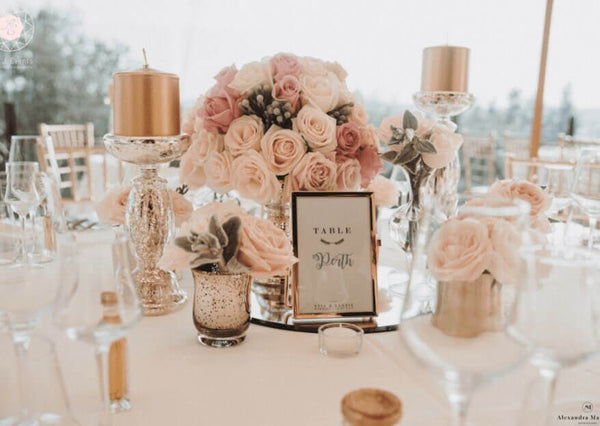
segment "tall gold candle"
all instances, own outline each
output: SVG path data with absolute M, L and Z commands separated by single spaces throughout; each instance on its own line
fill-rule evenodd
M 451 46 L 445 46 L 435 46 L 425 48 L 423 52 L 421 91 L 426 92 L 457 92 L 468 93 L 468 79 L 469 49 L 465 47 Z
M 114 134 L 120 136 L 171 136 L 180 134 L 180 118 L 179 79 L 177 75 L 150 69 L 147 64 L 143 68 L 130 72 L 122 72 L 114 74 L 112 99 L 113 107 L 113 118 Z

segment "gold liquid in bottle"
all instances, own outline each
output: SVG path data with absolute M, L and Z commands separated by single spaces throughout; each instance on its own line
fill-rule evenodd
M 108 356 L 109 384 L 109 393 L 111 405 L 111 409 L 115 411 L 123 411 L 129 409 L 130 405 L 127 396 L 128 391 L 126 354 L 127 348 L 127 342 L 125 338 L 121 338 L 111 344 Z M 114 292 L 106 291 L 101 293 L 101 302 L 104 308 L 103 317 L 102 321 L 107 324 L 118 324 L 122 322 L 118 311 L 117 296 Z

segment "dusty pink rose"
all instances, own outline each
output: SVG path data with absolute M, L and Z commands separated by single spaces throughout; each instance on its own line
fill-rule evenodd
M 305 105 L 299 112 L 297 116 L 293 121 L 294 129 L 302 135 L 312 150 L 324 153 L 335 151 L 337 145 L 336 138 L 336 120 L 319 109 L 313 106 Z
M 297 78 L 293 75 L 287 75 L 277 81 L 273 88 L 272 92 L 272 96 L 277 100 L 283 101 L 287 101 L 291 104 L 293 111 L 297 111 L 300 105 L 300 90 L 301 92 L 300 84 Z
M 213 152 L 208 158 L 204 166 L 204 170 L 206 178 L 206 184 L 214 190 L 220 193 L 227 193 L 232 189 L 231 180 L 231 167 L 233 160 L 233 158 L 230 152 L 225 151 L 223 152 Z
M 205 129 L 213 133 L 226 133 L 229 126 L 233 120 L 241 115 L 238 105 L 240 95 L 238 91 L 229 87 L 230 82 L 234 79 L 237 74 L 237 70 L 233 66 L 224 68 L 215 78 L 218 83 L 210 90 L 198 112 L 198 116 L 203 119 L 203 124 Z
M 271 70 L 275 82 L 278 82 L 287 76 L 293 76 L 298 77 L 302 71 L 302 67 L 298 59 L 295 55 L 283 53 L 279 53 L 270 59 Z
M 125 222 L 126 207 L 128 198 L 131 188 L 131 186 L 116 186 L 107 191 L 99 202 L 95 206 L 96 213 L 100 222 L 104 224 L 124 224 Z
M 273 85 L 272 80 L 271 67 L 268 61 L 263 61 L 259 62 L 251 62 L 243 66 L 237 73 L 233 79 L 229 84 L 228 87 L 242 94 L 246 94 L 258 86 L 268 86 L 270 89 Z
M 367 191 L 373 192 L 375 205 L 378 207 L 392 207 L 398 204 L 399 196 L 399 189 L 397 183 L 378 174 L 371 182 L 367 188 Z
M 294 169 L 291 174 L 292 180 L 292 190 L 297 191 L 324 191 L 333 190 L 336 185 L 336 164 L 332 161 L 328 159 L 320 152 L 311 152 L 306 154 Z
M 283 129 L 277 126 L 272 125 L 262 139 L 261 144 L 261 153 L 270 169 L 274 173 L 279 176 L 288 175 L 305 154 L 307 147 L 302 137 L 297 132 L 287 129 Z
M 278 228 L 269 221 L 245 214 L 242 220 L 242 228 L 238 258 L 240 262 L 248 267 L 252 276 L 256 278 L 267 278 L 276 275 L 286 275 L 289 268 L 298 260 L 294 257 L 290 242 L 284 231 Z
M 254 115 L 245 115 L 238 118 L 232 122 L 224 138 L 224 144 L 234 157 L 236 157 L 250 150 L 260 150 L 260 142 L 264 134 L 264 125 L 261 119 Z
M 242 197 L 255 201 L 260 204 L 265 204 L 278 196 L 280 188 L 276 175 L 270 170 L 263 157 L 257 151 L 250 151 L 246 154 L 238 157 L 232 162 L 232 186 L 239 192 Z
M 304 105 L 310 104 L 318 108 L 324 112 L 328 112 L 334 109 L 338 104 L 340 97 L 340 83 L 335 74 L 329 72 L 324 76 L 313 76 L 305 74 L 301 75 L 299 80 L 302 89 L 301 98 Z
M 351 191 L 359 189 L 361 184 L 360 163 L 355 159 L 349 159 L 345 161 L 337 164 L 337 176 L 336 181 L 337 189 L 341 191 Z
M 175 224 L 177 227 L 181 226 L 183 222 L 187 220 L 193 211 L 193 206 L 183 195 L 178 192 L 174 190 L 169 190 L 169 192 L 171 199 L 173 210 Z
M 342 155 L 353 156 L 361 145 L 361 137 L 360 130 L 357 125 L 351 122 L 349 122 L 336 127 L 337 152 Z
M 439 281 L 472 281 L 478 278 L 488 268 L 492 254 L 492 244 L 488 234 L 488 228 L 478 220 L 469 218 L 462 219 L 451 219 L 442 224 L 435 232 L 429 244 L 427 252 L 427 264 L 432 275 Z
M 362 180 L 361 185 L 366 188 L 372 180 L 383 170 L 383 161 L 381 160 L 377 146 L 369 145 L 360 147 L 356 154 L 356 157 L 360 163 Z
M 422 156 L 423 162 L 428 166 L 435 169 L 439 169 L 448 166 L 455 157 L 462 144 L 463 140 L 461 135 L 456 133 L 434 130 L 429 141 L 436 147 L 436 153 L 423 153 Z
M 495 183 L 490 187 L 489 192 L 491 194 L 510 199 L 519 199 L 527 202 L 530 206 L 530 216 L 537 216 L 545 211 L 551 206 L 552 198 L 538 186 L 528 181 L 512 180 L 503 180 Z
M 517 228 L 511 223 L 505 220 L 497 219 L 494 223 L 493 227 L 490 233 L 492 248 L 492 255 L 490 258 L 490 263 L 487 268 L 492 275 L 502 284 L 517 284 L 519 273 L 519 248 L 522 242 Z

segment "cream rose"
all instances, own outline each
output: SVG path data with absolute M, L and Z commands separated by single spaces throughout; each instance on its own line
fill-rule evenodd
M 538 186 L 528 181 L 506 180 L 494 183 L 489 189 L 489 193 L 502 197 L 512 199 L 518 199 L 528 202 L 531 208 L 530 213 L 531 216 L 537 216 L 545 211 L 551 206 L 552 198 Z
M 317 152 L 313 152 L 305 155 L 292 172 L 292 190 L 297 191 L 326 191 L 334 189 L 336 184 L 336 164 L 332 161 L 326 158 L 322 153 Z
M 329 71 L 327 69 L 323 61 L 316 58 L 308 57 L 300 58 L 300 63 L 302 67 L 303 74 L 311 76 L 326 76 Z
M 300 76 L 301 98 L 304 105 L 310 104 L 318 108 L 324 112 L 328 112 L 334 109 L 338 104 L 340 93 L 340 84 L 335 74 L 329 72 L 324 76 L 313 76 L 305 74 Z
M 234 188 L 239 192 L 241 196 L 255 201 L 261 204 L 265 204 L 278 196 L 280 186 L 275 174 L 271 172 L 263 157 L 257 151 L 250 151 L 244 155 L 237 157 L 232 164 L 232 176 L 231 181 Z
M 232 121 L 226 134 L 224 137 L 224 145 L 234 157 L 236 157 L 252 149 L 257 151 L 260 150 L 260 145 L 264 132 L 264 125 L 261 119 L 254 115 L 240 117 Z
M 250 215 L 244 215 L 242 222 L 242 226 L 238 258 L 240 262 L 248 267 L 252 276 L 256 278 L 267 278 L 276 275 L 286 275 L 289 269 L 297 260 L 293 255 L 290 242 L 284 231 L 278 228 L 270 222 Z
M 350 191 L 359 189 L 361 184 L 360 163 L 355 159 L 349 159 L 337 165 L 337 177 L 336 179 L 337 189 L 341 191 Z
M 204 186 L 206 179 L 203 167 L 197 164 L 196 160 L 194 157 L 194 153 L 189 150 L 181 157 L 180 170 L 180 179 L 181 183 L 185 184 L 194 189 Z
M 270 169 L 275 174 L 281 176 L 290 173 L 302 158 L 307 150 L 306 144 L 300 135 L 297 132 L 272 125 L 261 140 L 261 153 Z
M 302 108 L 293 122 L 294 129 L 303 136 L 312 150 L 325 153 L 334 151 L 337 145 L 336 138 L 336 120 L 317 108 L 312 106 L 307 105 Z
M 100 222 L 104 224 L 124 224 L 125 222 L 126 207 L 128 198 L 131 188 L 131 186 L 118 186 L 112 188 L 106 192 L 100 201 L 95 206 L 96 213 Z
M 448 166 L 455 156 L 463 142 L 462 135 L 454 133 L 434 130 L 429 141 L 435 146 L 436 153 L 423 153 L 422 156 L 423 162 L 428 166 L 435 169 L 439 169 Z
M 388 179 L 378 174 L 370 183 L 366 190 L 373 192 L 375 205 L 378 207 L 392 207 L 398 204 L 400 194 L 397 182 Z
M 488 267 L 492 250 L 492 246 L 486 225 L 475 219 L 466 218 L 464 219 L 452 219 L 445 222 L 434 234 L 431 240 L 427 251 L 428 257 L 427 261 L 430 272 L 438 281 L 472 281 L 478 278 Z
M 488 268 L 489 272 L 502 284 L 517 284 L 519 273 L 519 254 L 518 250 L 521 245 L 521 238 L 517 229 L 512 223 L 504 220 L 496 220 L 490 233 L 492 248 L 492 254 Z
M 193 205 L 182 194 L 178 192 L 173 190 L 169 190 L 173 211 L 175 221 L 175 225 L 178 227 L 182 225 L 190 216 L 193 211 Z
M 329 71 L 335 74 L 339 80 L 339 81 L 344 82 L 347 77 L 348 74 L 346 70 L 337 62 L 325 62 L 324 67 Z
M 206 184 L 214 190 L 220 193 L 227 193 L 232 189 L 231 180 L 231 167 L 233 160 L 232 156 L 230 152 L 225 151 L 223 152 L 213 152 L 207 160 L 204 166 L 204 170 L 206 178 Z
M 245 94 L 249 92 L 259 85 L 266 85 L 271 89 L 273 85 L 273 81 L 271 71 L 271 67 L 268 61 L 262 61 L 260 62 L 251 62 L 243 66 L 237 73 L 228 87 L 229 87 L 243 94 Z
M 349 118 L 349 121 L 355 123 L 360 127 L 365 126 L 368 124 L 369 117 L 368 119 L 368 114 L 365 109 L 363 105 L 355 98 L 352 99 L 353 104 L 352 111 Z
M 192 144 L 186 153 L 189 153 L 196 165 L 203 165 L 209 155 L 213 152 L 220 152 L 223 150 L 224 142 L 224 135 L 212 133 L 202 129 L 200 131 L 192 135 Z

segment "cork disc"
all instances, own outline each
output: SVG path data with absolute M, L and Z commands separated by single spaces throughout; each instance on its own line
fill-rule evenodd
M 401 402 L 394 394 L 380 389 L 365 388 L 353 391 L 344 396 L 341 404 L 344 418 L 353 425 L 362 426 L 384 426 L 393 425 L 400 421 L 402 413 L 402 406 Z

